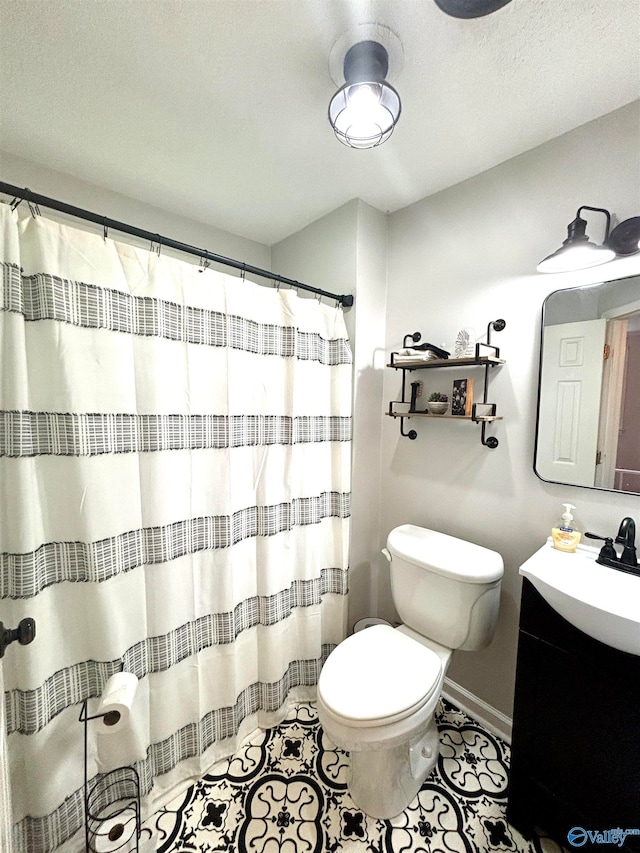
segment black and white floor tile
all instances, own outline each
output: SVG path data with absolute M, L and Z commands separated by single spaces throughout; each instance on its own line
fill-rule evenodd
M 438 765 L 404 813 L 389 821 L 368 817 L 352 802 L 345 783 L 346 755 L 323 735 L 313 705 L 298 704 L 282 724 L 242 747 L 236 755 L 219 763 L 186 793 L 158 812 L 149 824 L 157 841 L 157 853 L 213 853 L 220 850 L 230 853 L 444 853 L 502 852 L 518 853 L 560 853 L 561 849 L 551 839 L 540 837 L 528 842 L 505 819 L 509 755 L 509 746 L 443 699 L 437 714 L 441 749 Z

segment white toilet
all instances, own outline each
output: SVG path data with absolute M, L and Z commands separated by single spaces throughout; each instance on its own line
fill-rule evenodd
M 453 649 L 476 650 L 491 643 L 497 619 L 503 564 L 501 556 L 494 551 L 438 532 L 407 524 L 391 530 L 384 553 L 389 561 L 393 599 L 403 624 L 397 628 L 376 624 L 348 637 L 330 654 L 320 674 L 318 685 L 318 718 L 329 740 L 350 753 L 348 786 L 355 804 L 370 816 L 387 819 L 396 816 L 408 806 L 435 765 L 438 757 L 438 735 L 434 714 Z

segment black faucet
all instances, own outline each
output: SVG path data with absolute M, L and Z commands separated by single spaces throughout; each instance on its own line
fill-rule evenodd
M 635 544 L 636 529 L 634 520 L 629 517 L 625 517 L 621 522 L 615 542 L 623 545 L 623 550 L 619 561 L 624 564 L 636 568 L 638 564 L 637 560 Z
M 623 571 L 640 575 L 640 564 L 637 559 L 637 554 L 635 544 L 636 529 L 634 520 L 626 516 L 622 521 L 614 542 L 623 546 L 622 554 L 618 556 L 612 537 L 604 537 L 597 534 L 586 532 L 585 537 L 601 540 L 605 542 L 596 561 L 597 563 Z

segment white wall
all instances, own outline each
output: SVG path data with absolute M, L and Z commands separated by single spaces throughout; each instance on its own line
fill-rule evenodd
M 603 268 L 563 275 L 536 275 L 536 262 L 559 247 L 579 206 L 586 204 L 610 209 L 621 220 L 640 214 L 640 161 L 638 157 L 640 102 L 634 103 L 461 184 L 389 216 L 387 320 L 386 350 L 398 349 L 405 334 L 419 329 L 425 341 L 453 343 L 458 329 L 469 326 L 483 333 L 489 321 L 504 317 L 507 329 L 492 336 L 508 363 L 491 375 L 489 399 L 496 402 L 504 419 L 487 430 L 498 437 L 501 445 L 493 451 L 481 446 L 478 424 L 414 419 L 409 424 L 419 432 L 415 442 L 399 436 L 399 422 L 383 418 L 380 547 L 388 531 L 400 523 L 409 522 L 432 527 L 497 550 L 503 555 L 506 569 L 497 637 L 488 649 L 474 653 L 456 652 L 449 673 L 450 678 L 503 712 L 511 714 L 521 582 L 517 571 L 520 564 L 543 544 L 559 514 L 561 501 L 571 500 L 586 528 L 614 534 L 624 514 L 640 518 L 640 497 L 542 483 L 532 471 L 536 408 L 541 303 L 548 293 L 561 287 L 602 280 Z M 386 560 L 378 559 L 379 615 L 395 619 L 389 588 Z M 639 273 L 640 255 L 614 261 L 606 269 L 607 278 Z M 385 399 L 397 398 L 401 374 L 387 369 L 384 379 Z M 605 217 L 587 213 L 588 234 L 601 241 Z M 437 371 L 437 384 L 450 386 L 455 370 Z
M 349 622 L 351 626 L 358 619 L 376 612 L 378 572 L 371 569 L 377 564 L 377 544 L 379 539 L 381 410 L 383 406 L 382 383 L 383 379 L 386 271 L 386 216 L 359 200 L 354 200 L 272 247 L 273 269 L 283 275 L 302 278 L 310 284 L 340 293 L 354 293 L 355 307 L 345 310 L 345 319 L 352 344 L 354 361 L 350 586 Z

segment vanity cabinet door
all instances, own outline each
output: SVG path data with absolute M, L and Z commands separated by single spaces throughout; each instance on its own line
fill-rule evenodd
M 568 831 L 575 826 L 596 831 L 618 828 L 640 828 L 640 658 L 614 650 L 578 631 L 555 612 L 525 578 L 523 589 L 513 726 L 512 761 L 507 815 L 511 823 L 527 835 L 536 825 L 553 834 L 566 848 Z M 640 836 L 628 836 L 624 849 L 640 851 Z

